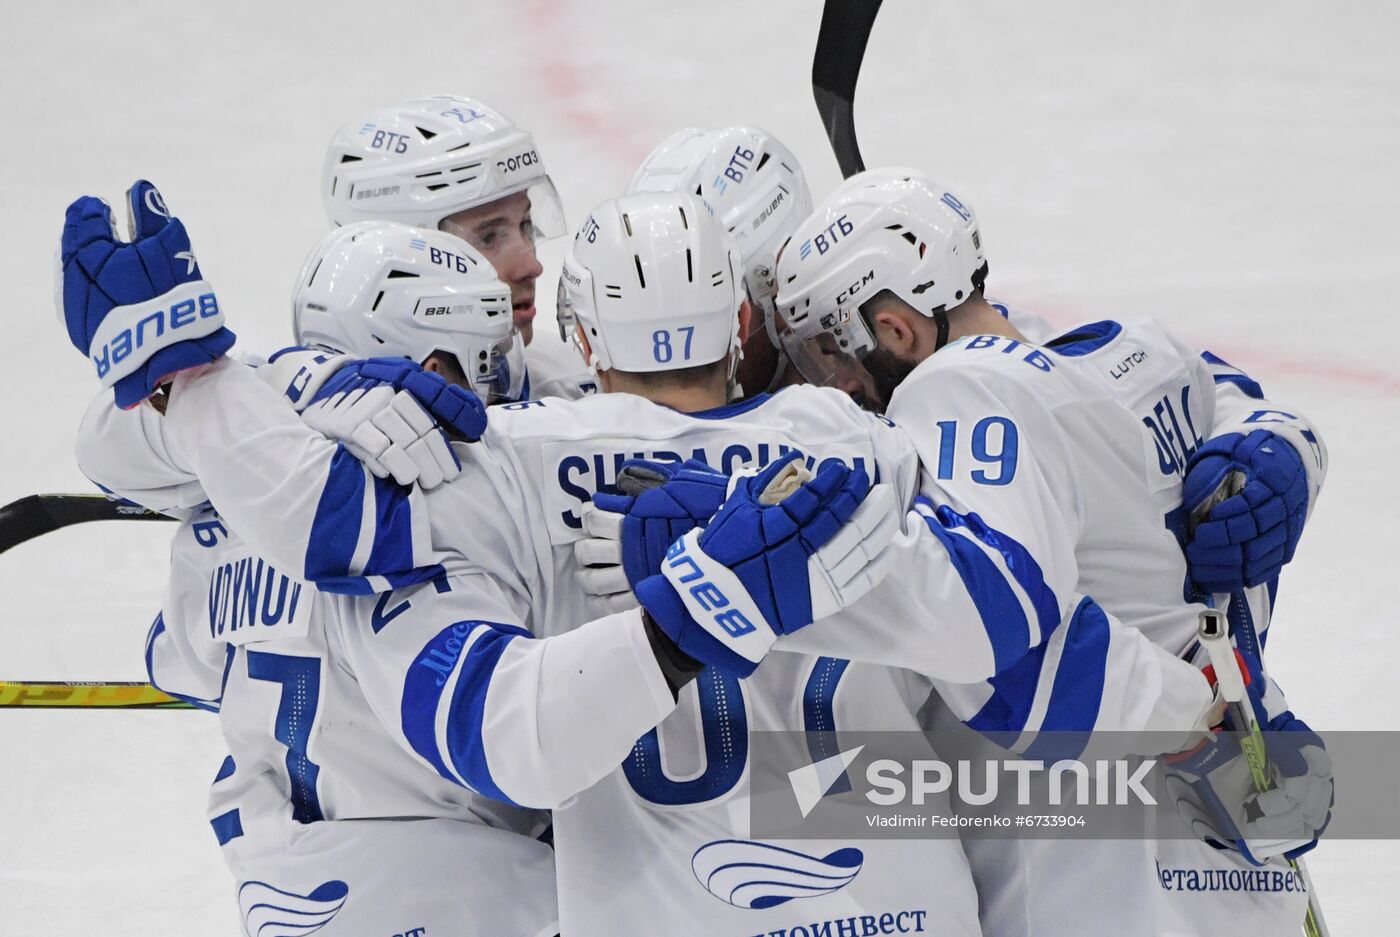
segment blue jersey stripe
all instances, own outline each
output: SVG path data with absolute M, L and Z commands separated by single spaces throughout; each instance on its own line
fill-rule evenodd
M 990 526 L 975 511 L 963 516 L 947 505 L 936 508 L 936 516 L 949 528 L 964 527 L 984 544 L 1002 554 L 1008 571 L 1027 596 L 1036 612 L 1042 642 L 1048 640 L 1061 621 L 1058 599 L 1045 581 L 1042 569 L 1025 546 L 1009 535 Z M 933 505 L 925 495 L 915 500 Z
M 1014 665 L 989 680 L 993 693 L 978 712 L 965 723 L 970 727 L 983 734 L 1008 732 L 1014 735 L 1024 730 L 1039 682 L 1047 645 L 1042 644 L 1033 648 Z
M 240 837 L 244 833 L 241 823 L 240 811 L 236 808 L 213 818 L 210 822 L 219 845 L 223 846 L 233 839 Z
M 1215 374 L 1214 379 L 1215 384 L 1229 383 L 1238 386 L 1248 397 L 1258 400 L 1264 399 L 1264 393 L 1261 386 L 1256 382 L 1242 374 Z
M 157 680 L 154 671 L 153 655 L 156 641 L 167 629 L 163 620 L 163 613 L 159 613 L 149 631 L 145 649 L 145 663 L 148 680 L 154 687 L 172 697 L 206 711 L 218 713 L 221 704 L 222 690 L 219 699 L 208 700 L 179 693 L 162 686 Z M 229 660 L 233 653 L 233 645 L 228 645 Z M 226 665 L 225 678 L 226 683 L 227 669 Z
M 332 460 L 314 518 L 307 548 L 304 578 L 327 591 L 338 591 L 334 585 L 348 575 L 360 535 L 366 469 L 342 446 L 338 446 Z
M 926 524 L 943 545 L 978 611 L 993 649 L 995 669 L 999 673 L 1017 664 L 1030 648 L 1030 626 L 1023 609 L 1003 572 L 981 549 L 954 530 L 958 528 L 966 529 L 989 547 L 1000 552 L 1012 577 L 1027 595 L 1036 611 L 1042 642 L 1058 625 L 1058 603 L 1044 581 L 1042 571 L 1024 546 L 1008 535 L 989 527 L 975 514 L 964 516 L 942 505 L 931 516 L 923 515 Z M 933 502 L 921 495 L 915 504 L 930 507 Z
M 1106 672 L 1110 633 L 1107 616 L 1092 599 L 1084 597 L 1067 624 L 1065 638 L 1046 713 L 1040 727 L 1040 734 L 1024 753 L 1027 758 L 1053 760 L 1079 757 L 1089 740 L 1089 734 L 1096 724 L 1101 705 Z
M 410 490 L 387 479 L 374 478 L 375 508 L 376 512 L 373 547 L 364 573 L 368 575 L 405 572 L 412 569 L 413 559 L 411 504 L 408 495 Z
M 1203 351 L 1200 356 L 1209 365 L 1215 384 L 1230 383 L 1236 385 L 1250 398 L 1260 400 L 1264 399 L 1264 393 L 1261 386 L 1242 371 L 1218 356 L 1208 351 Z
M 217 783 L 233 775 L 236 769 L 236 765 L 233 758 L 230 754 L 223 761 L 213 782 Z
M 1047 644 L 1036 647 L 1017 666 L 989 681 L 995 692 L 967 725 L 984 734 L 1024 732 L 1038 686 L 1045 678 L 1053 681 L 1045 715 L 1037 731 L 1058 734 L 1038 737 L 1025 751 L 1026 757 L 1049 760 L 1075 757 L 1081 752 L 1097 720 L 1103 695 L 1110 635 L 1107 616 L 1091 598 L 1084 597 L 1065 626 L 1066 632 L 1055 673 L 1044 673 Z
M 486 693 L 495 668 L 509 643 L 517 637 L 531 637 L 528 631 L 511 625 L 478 621 L 462 621 L 446 627 L 423 648 L 408 669 L 401 706 L 402 729 L 409 744 L 445 778 L 460 783 L 463 778 L 473 789 L 507 803 L 514 803 L 496 784 L 487 765 L 482 734 Z M 449 707 L 446 753 L 437 743 L 436 723 L 443 692 L 453 673 L 461 670 Z M 486 629 L 463 653 L 463 648 L 475 630 Z

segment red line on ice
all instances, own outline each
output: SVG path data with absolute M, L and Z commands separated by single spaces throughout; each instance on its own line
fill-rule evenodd
M 608 80 L 613 74 L 605 62 L 593 62 L 586 67 L 572 57 L 578 45 L 567 28 L 570 15 L 578 12 L 572 0 L 532 0 L 518 6 L 532 38 L 532 46 L 543 51 L 538 72 L 544 99 L 560 116 L 572 131 L 589 139 L 609 158 L 629 171 L 635 168 L 656 141 L 647 141 L 642 128 L 620 116 L 630 112 L 629 102 L 616 100 L 616 107 L 599 107 L 596 98 L 614 99 L 627 85 Z

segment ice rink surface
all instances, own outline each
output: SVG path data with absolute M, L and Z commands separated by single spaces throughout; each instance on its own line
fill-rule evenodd
M 1395 729 L 1400 723 L 1400 639 L 1390 590 L 1400 556 L 1400 509 L 1397 505 L 1400 309 L 1400 6 L 1383 2 L 964 3 L 887 0 L 872 40 L 856 108 L 866 162 L 918 166 L 947 178 L 977 207 L 991 262 L 990 292 L 1061 322 L 1145 314 L 1167 320 L 1188 342 L 1214 350 L 1318 422 L 1331 449 L 1331 474 L 1296 559 L 1283 578 L 1269 664 L 1302 717 L 1325 729 Z M 335 128 L 369 107 L 428 92 L 480 96 L 533 130 L 575 225 L 593 203 L 619 191 L 646 150 L 678 126 L 751 122 L 772 130 L 799 154 L 818 198 L 839 178 L 811 101 L 809 75 L 820 4 L 813 0 L 683 3 L 500 0 L 493 3 L 7 4 L 0 39 L 4 242 L 0 278 L 11 294 L 0 356 L 1 503 L 38 491 L 90 490 L 71 459 L 75 425 L 96 385 L 54 320 L 51 265 L 66 203 L 86 192 L 117 200 L 135 177 L 153 178 L 183 220 L 243 348 L 271 350 L 290 340 L 288 293 L 302 257 L 326 227 L 317 193 L 322 154 Z M 230 883 L 203 815 L 204 791 L 223 755 L 214 720 L 200 713 L 0 712 L 0 935 L 238 934 Z M 142 640 L 160 601 L 167 528 L 105 524 L 65 531 L 0 557 L 0 679 L 143 679 Z M 1337 937 L 1392 933 L 1400 843 L 1327 842 L 1309 860 Z M 548 245 L 539 296 L 552 299 L 561 245 Z M 540 336 L 548 337 L 553 311 L 542 301 Z

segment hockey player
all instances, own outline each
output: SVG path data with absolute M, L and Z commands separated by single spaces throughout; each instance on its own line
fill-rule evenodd
M 627 191 L 694 191 L 733 235 L 743 255 L 747 290 L 754 317 L 739 370 L 740 384 L 745 393 L 762 388 L 769 391 L 803 379 L 789 364 L 774 327 L 775 274 L 778 250 L 811 210 L 811 198 L 802 169 L 793 153 L 769 133 L 756 127 L 737 126 L 705 131 L 685 128 L 654 148 L 632 178 Z M 1314 499 L 1326 469 L 1320 458 L 1311 461 L 1306 474 L 1297 474 L 1288 450 L 1281 451 L 1275 463 L 1264 465 L 1271 457 L 1244 437 L 1245 418 L 1264 419 L 1269 412 L 1286 421 L 1291 418 L 1266 400 L 1258 384 L 1208 351 L 1201 356 L 1211 369 L 1221 436 L 1210 439 L 1188 469 L 1184 501 L 1188 509 L 1208 502 L 1229 472 L 1287 474 L 1293 478 L 1286 521 L 1259 527 L 1243 522 L 1240 515 L 1250 514 L 1243 491 L 1223 504 L 1206 506 L 1210 516 L 1183 531 L 1190 576 L 1203 591 L 1233 593 L 1271 581 L 1291 556 L 1307 512 L 1297 510 L 1311 483 Z M 1057 334 L 1049 323 L 1028 311 L 992 301 L 991 306 L 1033 342 L 1047 341 Z M 1323 455 L 1316 435 L 1293 440 Z
M 536 239 L 557 237 L 567 233 L 562 206 L 533 136 L 490 105 L 466 97 L 441 95 L 414 99 L 369 111 L 346 123 L 334 136 L 325 158 L 321 193 L 328 219 L 337 226 L 365 220 L 385 220 L 447 232 L 465 240 L 491 263 L 501 280 L 510 286 L 516 325 L 527 346 L 530 371 L 525 397 L 561 396 L 573 398 L 592 391 L 591 382 L 567 347 L 546 333 L 534 339 L 536 283 L 543 270 L 536 253 Z
M 396 744 L 396 729 L 375 712 L 361 685 L 373 668 L 356 658 L 357 645 L 344 640 L 327 599 L 299 581 L 299 570 L 268 562 L 238 536 L 238 529 L 206 503 L 191 510 L 173 539 L 171 575 L 165 601 L 147 640 L 145 655 L 150 681 L 173 695 L 218 713 L 229 751 L 213 783 L 208 817 L 235 880 L 241 920 L 250 937 L 295 925 L 298 933 L 379 935 L 412 932 L 549 937 L 558 931 L 552 849 L 536 838 L 548 825 L 548 817 L 460 789 Z M 358 222 L 330 233 L 308 256 L 294 300 L 298 336 L 327 350 L 319 361 L 359 348 L 424 362 L 489 399 L 512 399 L 520 384 L 519 343 L 512 321 L 509 292 L 482 258 L 454 237 L 390 223 Z M 163 474 L 140 444 L 160 440 L 158 418 L 155 425 L 120 453 L 83 452 L 101 466 L 124 460 L 149 469 L 150 488 L 123 492 L 168 509 L 204 499 L 195 477 Z M 320 389 L 306 378 L 329 371 L 292 352 L 260 370 L 261 378 L 305 407 Z M 151 210 L 161 203 L 147 185 L 132 189 L 132 215 L 158 238 L 181 238 L 176 226 Z M 453 458 L 443 442 L 440 452 L 412 451 L 432 465 Z M 383 413 L 410 422 L 423 414 L 390 404 Z M 151 250 L 146 269 L 161 276 L 163 256 Z M 444 867 L 460 871 L 447 886 L 440 877 Z M 108 426 L 103 445 L 121 440 Z M 322 416 L 333 421 L 346 415 L 332 410 Z M 117 481 L 130 484 L 129 466 Z
M 792 152 L 769 132 L 753 126 L 734 126 L 711 130 L 683 129 L 671 135 L 647 156 L 628 185 L 627 192 L 682 192 L 696 195 L 734 238 L 742 256 L 746 290 L 752 312 L 752 322 L 742 348 L 742 359 L 738 371 L 739 390 L 745 395 L 773 391 L 799 377 L 790 368 L 772 329 L 774 284 L 777 250 L 812 209 L 812 198 L 801 166 Z
M 1110 612 L 1172 654 L 1192 654 L 1198 610 L 1178 540 L 1186 528 L 1182 479 L 1196 469 L 1213 477 L 1196 482 L 1191 508 L 1216 530 L 1202 546 L 1226 554 L 1225 566 L 1252 578 L 1289 555 L 1320 485 L 1324 455 L 1310 426 L 1296 415 L 1249 405 L 1230 410 L 1211 390 L 1222 377 L 1152 324 L 1091 323 L 1035 346 L 982 297 L 987 268 L 977 221 L 965 201 L 913 170 L 875 170 L 846 180 L 796 232 L 779 259 L 779 328 L 793 361 L 810 380 L 841 385 L 909 429 L 923 465 L 921 489 L 928 534 L 947 544 L 951 530 L 972 530 L 988 550 L 962 553 L 965 573 L 978 600 L 1038 632 L 1037 649 L 984 685 L 941 688 L 951 711 L 978 730 L 1020 733 L 1053 728 L 1136 728 L 1161 705 L 1151 684 L 1111 705 L 1102 692 L 1116 681 L 1114 641 L 1099 616 L 1069 615 L 1066 596 L 1089 592 Z M 1332 802 L 1330 770 L 1318 739 L 1271 693 L 1255 702 L 1260 723 L 1294 745 L 1286 796 L 1248 797 L 1258 826 L 1240 821 L 1221 836 L 1241 852 L 1219 852 L 1198 843 L 969 842 L 989 935 L 1217 933 L 1224 918 L 1231 933 L 1285 934 L 1300 927 L 1305 897 L 1277 854 L 1311 847 Z M 1174 892 L 1160 869 L 1223 873 L 1251 868 L 1240 855 L 1256 862 L 1273 856 L 1277 893 Z M 905 583 L 910 605 L 934 614 L 944 601 L 934 577 L 921 577 L 896 562 L 889 580 Z M 1234 598 L 1232 616 L 1266 625 L 1272 588 Z M 1292 841 L 1260 850 L 1260 828 L 1292 829 Z M 1269 548 L 1252 556 L 1235 545 L 1255 534 Z M 1220 799 L 1239 804 L 1253 791 L 1221 789 Z M 1221 585 L 1235 585 L 1234 572 L 1220 574 Z M 846 617 L 864 617 L 861 602 Z
M 696 201 L 641 197 L 600 207 L 580 234 L 565 272 L 571 303 L 601 381 L 612 390 L 642 390 L 668 407 L 624 392 L 573 402 L 551 400 L 511 406 L 481 446 L 465 447 L 465 474 L 427 496 L 434 548 L 454 542 L 475 564 L 458 562 L 439 586 L 336 602 L 336 620 L 361 625 L 337 630 L 363 690 L 386 724 L 397 722 L 403 743 L 444 777 L 517 802 L 554 807 L 564 932 L 579 935 L 627 933 L 738 935 L 811 924 L 833 932 L 871 925 L 889 932 L 975 934 L 975 900 L 957 842 L 905 842 L 863 852 L 843 844 L 803 843 L 798 851 L 746 840 L 747 727 L 831 727 L 848 718 L 871 727 L 913 726 L 928 685 L 891 669 L 783 654 L 744 686 L 714 667 L 700 672 L 669 635 L 696 623 L 672 601 L 656 603 L 665 626 L 634 609 L 577 626 L 594 602 L 576 586 L 573 551 L 586 498 L 630 454 L 695 453 L 727 465 L 772 459 L 799 446 L 826 455 L 812 482 L 770 508 L 754 500 L 791 464 L 792 454 L 735 491 L 696 562 L 716 577 L 726 570 L 708 565 L 731 537 L 758 570 L 735 563 L 725 589 L 753 627 L 740 659 L 750 670 L 777 636 L 839 606 L 868 583 L 856 559 L 875 542 L 862 535 L 825 561 L 818 547 L 862 494 L 858 464 L 910 485 L 913 456 L 903 438 L 832 391 L 810 388 L 725 407 L 745 308 L 737 252 Z M 180 374 L 166 415 L 170 458 L 189 460 L 228 519 L 244 530 L 271 523 L 274 561 L 335 543 L 354 573 L 365 571 L 357 556 L 425 546 L 408 529 L 384 522 L 365 546 L 356 547 L 366 478 L 341 466 L 269 390 L 244 370 L 221 362 L 201 375 Z M 303 708 L 310 742 L 298 750 L 301 781 L 314 790 L 317 725 Z M 320 476 L 329 482 L 309 506 L 285 494 Z M 77 292 L 86 277 L 77 248 L 68 251 L 68 291 Z M 316 534 L 307 541 L 277 530 L 308 514 Z M 72 322 L 86 321 L 84 301 L 75 295 L 67 302 Z M 69 243 L 82 241 L 81 220 L 71 220 Z M 744 535 L 745 518 L 770 518 Z M 930 871 L 941 879 L 935 894 L 926 885 Z M 91 331 L 75 328 L 81 348 Z

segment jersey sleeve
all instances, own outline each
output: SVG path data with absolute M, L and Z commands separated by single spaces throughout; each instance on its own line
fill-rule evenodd
M 638 739 L 674 709 L 675 700 L 655 660 L 638 610 L 607 616 L 560 635 L 538 639 L 522 626 L 522 616 L 511 612 L 512 599 L 485 576 L 467 575 L 405 593 L 390 593 L 377 598 L 337 599 L 345 657 L 372 707 L 405 747 L 449 780 L 485 795 L 522 806 L 553 808 L 591 786 L 616 769 Z
M 92 400 L 81 422 L 76 445 L 76 456 L 80 471 L 107 493 L 121 497 L 155 511 L 181 517 L 208 500 L 198 478 L 178 462 L 165 439 L 164 422 L 160 414 L 146 404 L 124 411 L 115 406 L 110 391 L 105 389 Z
M 1307 474 L 1308 486 L 1307 517 L 1311 514 L 1325 479 L 1328 465 L 1328 454 L 1322 437 L 1315 425 L 1295 408 L 1269 400 L 1261 386 L 1246 374 L 1210 351 L 1200 353 L 1200 359 L 1208 370 L 1215 389 L 1215 416 L 1211 436 L 1218 436 L 1233 432 L 1248 433 L 1258 429 L 1269 430 L 1289 442 L 1300 455 Z
M 1214 719 L 1213 699 L 1204 678 L 1190 661 L 1177 659 L 1132 628 L 1123 625 L 1088 596 L 1072 596 L 1073 612 L 1042 644 L 1030 649 L 1017 663 L 988 681 L 961 685 L 935 680 L 937 692 L 955 716 L 972 728 L 995 739 L 1028 758 L 1076 757 L 1091 732 L 1112 732 L 1125 746 L 1123 754 L 1152 754 L 1185 746 L 1196 734 L 1208 730 Z M 1143 733 L 1152 733 L 1148 744 L 1153 750 L 1136 751 L 1132 747 Z
M 145 661 L 149 681 L 160 690 L 203 709 L 218 711 L 229 666 L 235 652 L 232 645 L 214 639 L 209 633 L 208 585 L 210 565 L 206 558 L 226 531 L 217 515 L 207 507 L 183 522 L 172 541 L 171 570 L 164 603 L 148 634 L 145 650 Z
M 283 397 L 244 367 L 226 359 L 207 368 L 179 375 L 163 422 L 164 443 L 173 462 L 198 479 L 210 501 L 261 557 L 328 592 L 365 595 L 443 577 L 450 556 L 434 548 L 422 491 L 373 476 L 347 450 L 304 425 Z

